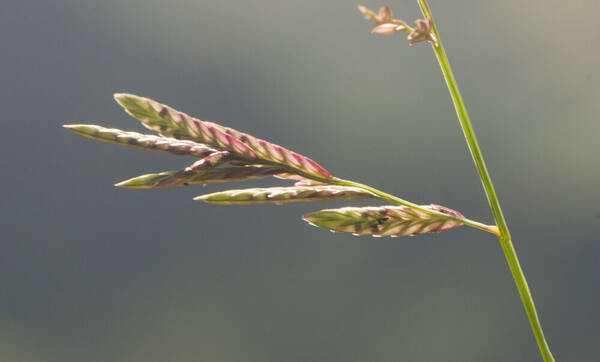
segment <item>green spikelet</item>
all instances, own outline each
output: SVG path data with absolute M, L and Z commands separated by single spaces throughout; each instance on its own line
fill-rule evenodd
M 115 184 L 115 186 L 120 187 L 134 189 L 142 189 L 161 188 L 160 184 L 162 180 L 173 178 L 179 171 L 166 171 L 161 173 L 149 174 L 141 175 Z
M 128 94 L 115 94 L 115 100 L 132 116 L 141 121 L 144 126 L 155 131 L 164 136 L 189 140 L 208 145 L 231 153 L 234 158 L 242 160 L 249 164 L 261 164 L 285 168 L 294 173 L 302 174 L 323 179 L 328 179 L 332 177 L 330 173 L 311 159 L 279 146 L 229 128 L 224 127 L 214 123 L 200 120 L 166 106 L 150 99 Z
M 126 146 L 144 150 L 160 152 L 179 155 L 188 155 L 198 157 L 205 157 L 218 151 L 215 149 L 192 141 L 184 140 L 180 140 L 152 135 L 147 135 L 134 132 L 129 132 L 111 128 L 107 128 L 95 125 L 74 124 L 62 126 L 82 136 L 104 142 Z
M 169 171 L 156 174 L 148 174 L 139 176 L 116 184 L 116 186 L 135 189 L 140 189 L 161 188 L 175 186 L 182 186 L 196 184 L 203 184 L 221 182 L 241 181 L 245 180 L 262 178 L 274 175 L 283 172 L 282 169 L 277 168 L 248 166 L 246 167 L 234 167 L 212 168 L 201 170 L 191 170 Z
M 444 218 L 426 214 L 420 211 L 404 206 L 358 207 L 348 207 L 336 209 L 327 209 L 315 212 L 304 216 L 303 219 L 313 225 L 334 231 L 347 232 L 356 235 L 371 235 L 375 237 L 386 236 L 398 237 L 399 236 L 414 235 L 432 232 L 439 232 L 462 225 L 456 218 L 463 219 L 462 215 L 456 211 L 437 205 L 427 205 L 426 208 L 446 214 L 454 218 Z
M 297 202 L 339 200 L 361 199 L 375 197 L 371 193 L 357 188 L 340 186 L 294 186 L 290 187 L 256 188 L 236 190 L 231 190 L 204 195 L 195 198 L 195 200 L 202 201 L 209 203 L 225 205 L 240 204 L 279 204 Z

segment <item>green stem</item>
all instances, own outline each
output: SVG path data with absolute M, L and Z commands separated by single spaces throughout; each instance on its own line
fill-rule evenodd
M 529 288 L 511 240 L 510 233 L 499 203 L 492 181 L 486 166 L 480 149 L 469 117 L 438 32 L 430 9 L 426 0 L 418 0 L 424 16 L 432 22 L 432 32 L 438 40 L 438 46 L 433 48 L 443 73 L 470 151 L 479 174 L 494 217 L 498 226 L 500 243 L 519 292 L 542 356 L 546 362 L 554 360 L 544 336 L 543 332 Z

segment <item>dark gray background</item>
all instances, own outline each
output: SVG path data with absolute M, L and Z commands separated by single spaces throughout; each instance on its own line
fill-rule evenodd
M 355 1 L 305 1 L 3 0 L 0 6 L 0 98 L 2 113 L 0 230 L 0 360 L 13 361 L 533 361 L 541 359 L 499 245 L 491 235 L 464 227 L 443 234 L 400 239 L 357 237 L 312 228 L 300 220 L 300 214 L 347 202 L 273 206 L 223 207 L 192 202 L 192 196 L 227 188 L 223 185 L 144 191 L 116 189 L 112 183 L 144 173 L 182 168 L 189 159 L 128 149 L 83 139 L 59 127 L 64 123 L 93 123 L 129 130 L 143 130 L 112 101 L 113 92 L 128 92 L 150 97 L 203 119 L 217 121 L 283 145 L 315 159 L 338 176 L 364 182 L 418 203 L 437 202 L 489 223 L 491 215 L 432 52 L 425 44 L 409 47 L 402 37 L 372 37 L 369 23 L 358 15 Z M 550 344 L 559 361 L 597 360 L 600 241 L 599 158 L 600 114 L 598 0 L 430 1 L 493 176 Z M 419 15 L 416 1 L 387 2 L 399 17 L 411 22 Z M 243 186 L 283 184 L 269 179 Z M 364 4 L 376 9 L 381 3 L 369 1 Z

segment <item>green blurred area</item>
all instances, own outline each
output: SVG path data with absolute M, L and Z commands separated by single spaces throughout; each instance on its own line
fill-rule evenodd
M 409 47 L 402 36 L 376 37 L 351 1 L 292 1 L 91 0 L 7 1 L 0 8 L 0 38 L 4 51 L 0 59 L 0 97 L 4 109 L 2 150 L 4 202 L 0 203 L 0 223 L 4 237 L 0 259 L 0 361 L 528 361 L 541 360 L 499 245 L 491 236 L 465 227 L 438 235 L 393 239 L 376 239 L 329 233 L 300 222 L 300 215 L 333 205 L 325 203 L 281 206 L 213 206 L 190 201 L 193 196 L 222 189 L 228 185 L 141 191 L 115 189 L 113 183 L 144 173 L 177 169 L 190 160 L 120 148 L 78 138 L 59 127 L 64 123 L 92 123 L 129 130 L 143 130 L 111 101 L 112 92 L 128 92 L 150 97 L 198 117 L 223 124 L 275 142 L 313 158 L 337 176 L 363 182 L 418 203 L 437 203 L 459 210 L 468 217 L 491 223 L 491 215 L 433 54 L 425 43 Z M 597 16 L 600 6 L 598 1 L 431 1 L 431 6 L 498 191 L 551 348 L 559 361 L 594 361 L 597 357 L 600 247 L 599 150 L 600 81 Z M 420 16 L 416 0 L 385 3 L 408 23 Z M 283 183 L 268 180 L 234 184 L 231 188 Z M 363 4 L 375 9 L 382 4 L 371 2 Z M 365 204 L 347 201 L 335 205 Z

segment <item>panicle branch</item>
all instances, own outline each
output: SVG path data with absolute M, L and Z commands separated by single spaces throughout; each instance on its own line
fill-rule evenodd
M 77 124 L 73 125 L 64 125 L 64 127 L 82 136 L 103 142 L 121 145 L 138 149 L 180 155 L 187 155 L 197 157 L 204 157 L 219 151 L 204 144 L 200 144 L 195 142 L 151 135 L 142 134 L 135 132 L 128 132 L 112 128 L 107 128 L 95 125 Z
M 235 190 L 231 190 L 203 195 L 195 198 L 195 200 L 216 204 L 227 205 L 238 204 L 242 205 L 253 204 L 279 204 L 297 202 L 343 200 L 373 198 L 376 196 L 368 192 L 357 188 L 341 186 L 329 186 L 304 186 L 282 187 L 258 188 Z

